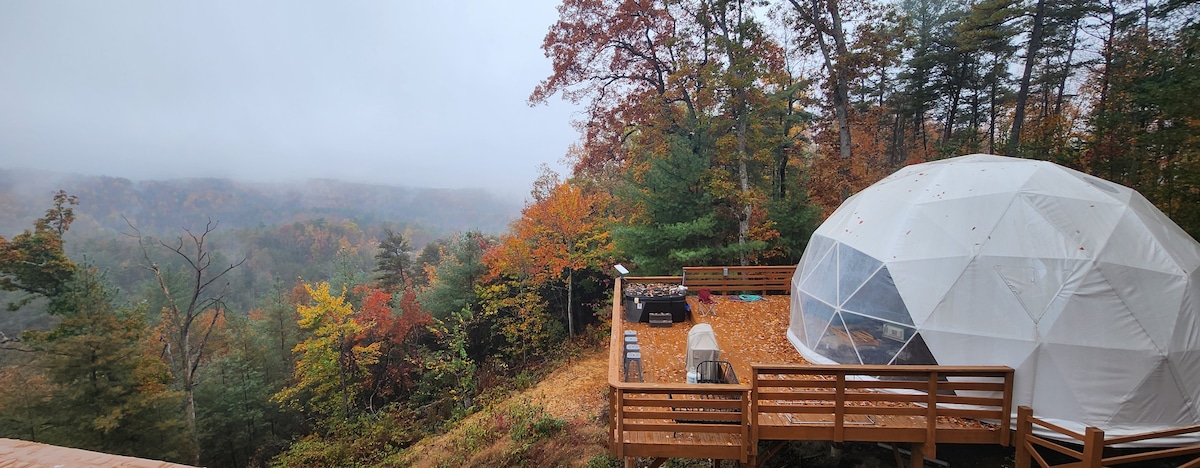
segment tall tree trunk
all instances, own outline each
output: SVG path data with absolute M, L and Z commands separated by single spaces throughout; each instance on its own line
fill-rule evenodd
M 967 57 L 964 56 L 957 74 L 954 78 L 953 89 L 950 94 L 951 100 L 947 112 L 947 119 L 945 123 L 945 127 L 942 145 L 948 144 L 953 136 L 954 125 L 957 118 L 957 113 L 963 88 L 962 83 L 964 81 L 968 66 Z
M 567 309 L 569 336 L 573 339 L 575 331 L 573 308 L 574 301 L 573 300 L 573 269 L 568 269 L 568 288 Z
M 1041 49 L 1043 24 L 1045 12 L 1045 0 L 1038 0 L 1036 8 L 1029 42 L 1026 48 L 1026 54 L 1024 68 L 1015 104 L 1013 123 L 1008 142 L 1008 156 L 1016 156 L 1019 147 L 1022 128 L 1025 117 L 1025 112 L 1033 69 Z
M 993 77 L 990 84 L 989 100 L 988 127 L 988 153 L 995 154 L 995 140 L 997 112 L 996 100 L 998 91 L 997 92 L 999 77 Z
M 748 265 L 748 259 L 745 251 L 748 238 L 748 233 L 752 211 L 747 163 L 746 137 L 747 127 L 745 112 L 745 90 L 740 90 L 740 103 L 737 119 L 737 131 L 736 138 L 737 142 L 738 164 L 740 188 L 742 196 L 740 202 L 742 206 L 738 221 L 739 251 L 739 257 L 740 265 L 744 266 Z
M 1078 42 L 1078 37 L 1081 21 L 1077 19 L 1073 22 L 1072 29 L 1072 35 L 1066 59 L 1065 68 L 1058 83 L 1058 88 L 1053 113 L 1056 115 L 1062 115 L 1062 108 L 1065 98 L 1065 91 L 1067 82 L 1071 74 L 1073 55 Z
M 185 415 L 190 433 L 190 438 L 193 448 L 191 463 L 195 466 L 199 466 L 200 446 L 196 419 L 195 396 L 194 390 L 195 386 L 194 374 L 185 369 L 183 375 L 185 395 Z M 182 351 L 185 356 L 191 356 L 190 342 L 186 338 L 182 344 Z
M 344 338 L 339 335 L 338 339 L 339 347 L 338 367 L 339 387 L 341 391 L 344 418 L 348 421 L 350 417 L 350 409 L 349 394 L 346 371 L 350 363 L 344 357 L 346 346 Z
M 740 197 L 736 203 L 740 205 L 737 216 L 738 226 L 739 264 L 743 266 L 749 265 L 746 250 L 751 215 L 753 211 L 751 200 L 748 170 L 747 135 L 748 102 L 746 77 L 747 71 L 739 64 L 748 53 L 742 45 L 745 39 L 741 32 L 733 33 L 740 30 L 743 21 L 741 1 L 734 5 L 736 17 L 731 22 L 727 5 L 720 5 L 715 12 L 715 27 L 719 29 L 730 71 L 733 75 L 732 110 L 735 127 L 736 151 Z
M 788 0 L 803 21 L 813 28 L 816 38 L 816 43 L 823 57 L 825 69 L 830 73 L 831 86 L 833 93 L 831 99 L 837 121 L 839 134 L 840 158 L 848 161 L 851 157 L 851 136 L 849 122 L 849 102 L 848 79 L 845 72 L 845 64 L 848 54 L 838 0 L 812 0 L 811 4 L 802 6 L 798 0 Z M 832 38 L 834 50 L 830 50 L 825 36 Z M 829 24 L 824 21 L 827 13 Z
M 568 277 L 567 281 L 568 285 L 568 292 L 566 312 L 567 313 L 569 337 L 573 339 L 575 335 L 575 329 L 573 307 L 574 303 L 573 292 L 573 281 L 575 256 L 574 251 L 574 244 L 568 239 L 564 239 L 568 252 Z
M 845 68 L 845 61 L 849 56 L 839 8 L 838 0 L 827 0 L 826 4 L 831 20 L 831 34 L 834 41 L 836 54 L 833 73 L 835 93 L 833 102 L 837 116 L 839 129 L 840 157 L 844 160 L 848 160 L 852 157 L 851 148 L 851 137 L 849 119 L 848 77 Z

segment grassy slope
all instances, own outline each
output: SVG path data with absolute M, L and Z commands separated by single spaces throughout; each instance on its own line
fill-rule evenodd
M 466 418 L 448 433 L 423 440 L 404 452 L 402 464 L 420 467 L 465 466 L 586 466 L 589 460 L 606 452 L 606 422 L 600 419 L 600 413 L 606 406 L 607 352 L 602 350 L 587 354 L 568 362 L 534 387 L 516 394 L 507 400 Z M 544 437 L 538 436 L 538 429 L 528 430 L 529 422 L 548 419 L 562 422 L 561 429 L 543 429 L 557 425 L 553 422 L 541 426 Z

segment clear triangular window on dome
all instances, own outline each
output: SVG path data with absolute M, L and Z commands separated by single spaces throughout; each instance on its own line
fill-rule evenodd
M 887 268 L 883 267 L 876 271 L 843 305 L 844 309 L 863 315 L 911 326 L 913 322 L 905 303 L 899 292 L 891 275 Z
M 821 355 L 841 364 L 862 364 L 849 333 L 839 314 L 835 314 L 826 332 L 821 338 L 814 350 Z
M 805 280 L 814 273 L 817 262 L 826 257 L 836 243 L 831 239 L 823 236 L 813 235 L 804 250 L 804 256 L 803 258 L 806 263 L 805 267 L 802 272 L 801 280 Z
M 916 333 L 890 363 L 894 365 L 938 365 L 937 361 L 919 333 Z
M 841 315 L 845 324 L 850 337 L 854 344 L 863 364 L 882 365 L 890 363 L 916 332 L 915 328 L 907 327 L 842 310 Z
M 831 249 L 825 257 L 820 259 L 810 275 L 801 282 L 800 289 L 809 294 L 830 304 L 835 304 L 837 300 L 838 275 L 837 270 L 837 249 Z
M 882 262 L 858 250 L 844 244 L 838 243 L 838 270 L 839 284 L 838 305 L 843 304 L 851 295 L 855 291 L 882 266 Z
M 801 297 L 801 305 L 805 330 L 805 345 L 811 349 L 815 349 L 815 345 L 820 341 L 834 315 L 835 310 L 832 306 L 821 301 L 805 293 L 800 293 Z

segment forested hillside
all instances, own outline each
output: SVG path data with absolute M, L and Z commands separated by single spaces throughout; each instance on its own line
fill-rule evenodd
M 113 236 L 129 230 L 125 218 L 147 233 L 173 233 L 185 226 L 199 226 L 210 220 L 219 220 L 223 228 L 231 229 L 289 224 L 323 218 L 351 220 L 364 227 L 386 222 L 402 223 L 418 232 L 417 246 L 448 233 L 473 229 L 494 233 L 502 231 L 519 212 L 519 200 L 502 199 L 483 190 L 410 188 L 319 180 L 291 183 L 262 183 L 238 182 L 226 179 L 184 179 L 153 181 L 132 181 L 128 179 L 0 168 L 0 235 L 10 235 L 26 228 L 39 215 L 48 197 L 57 190 L 64 190 L 80 198 L 73 236 L 81 239 Z
M 236 285 L 226 296 L 227 304 L 239 310 L 248 310 L 275 289 L 301 278 L 312 280 L 329 279 L 335 268 L 370 271 L 377 246 L 388 230 L 401 234 L 417 250 L 442 237 L 465 230 L 498 233 L 520 212 L 516 200 L 504 200 L 481 190 L 426 189 L 368 185 L 322 180 L 291 184 L 245 183 L 222 179 L 190 179 L 134 182 L 128 179 L 0 169 L 0 236 L 12 236 L 30 227 L 54 192 L 61 189 L 78 198 L 73 227 L 65 237 L 67 253 L 73 258 L 84 259 L 107 274 L 124 296 L 144 290 L 146 278 L 135 239 L 128 235 L 136 233 L 169 240 L 186 235 L 185 229 L 201 232 L 211 220 L 215 229 L 208 246 L 224 259 L 245 259 L 245 264 L 228 277 Z M 0 333 L 15 335 L 27 326 L 45 326 L 49 323 L 38 303 L 17 313 L 0 316 Z
M 199 179 L 183 187 L 100 178 L 84 184 L 8 172 L 5 193 L 36 187 L 33 198 L 3 197 L 0 218 L 17 223 L 0 242 L 0 281 L 15 309 L 40 308 L 50 314 L 42 329 L 0 336 L 0 435 L 212 466 L 391 466 L 409 459 L 416 440 L 457 426 L 468 440 L 497 441 L 496 431 L 510 430 L 512 451 L 486 459 L 520 465 L 536 442 L 560 434 L 565 424 L 536 404 L 502 405 L 498 402 L 607 335 L 612 263 L 622 262 L 637 275 L 678 274 L 682 265 L 794 264 L 814 227 L 847 197 L 906 164 L 980 152 L 1054 161 L 1137 189 L 1195 237 L 1200 231 L 1200 4 L 1191 0 L 1108 1 L 982 0 L 977 2 L 788 0 L 768 2 L 564 0 L 542 47 L 555 66 L 529 97 L 531 105 L 562 97 L 584 105 L 570 175 L 543 170 L 520 213 L 499 236 L 472 229 L 507 219 L 461 192 L 371 191 L 321 180 L 288 188 L 266 188 Z M 363 207 L 394 207 L 371 216 L 354 214 Z

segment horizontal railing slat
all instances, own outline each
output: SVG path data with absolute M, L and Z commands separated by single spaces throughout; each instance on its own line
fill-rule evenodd
M 832 414 L 832 410 L 835 408 L 833 404 L 827 405 L 791 405 L 769 404 L 760 404 L 756 407 L 760 413 L 785 413 L 808 414 Z
M 730 421 L 737 422 L 742 419 L 742 414 L 734 412 L 704 411 L 626 411 L 624 415 L 625 421 L 634 420 L 656 419 L 693 420 Z
M 1003 405 L 1003 399 L 995 397 L 980 397 L 968 396 L 946 395 L 939 395 L 938 400 L 939 403 L 957 404 L 963 404 L 981 406 L 993 406 L 998 407 Z
M 899 407 L 871 406 L 848 406 L 843 409 L 846 414 L 879 415 L 896 415 L 919 416 L 927 414 L 927 409 L 915 406 Z
M 728 409 L 736 409 L 741 408 L 742 404 L 741 400 L 702 400 L 680 399 L 658 399 L 654 400 L 644 399 L 625 399 L 620 403 L 626 408 L 625 411 L 637 411 L 630 408 L 645 407 L 651 407 L 655 408 L 668 407 L 697 408 Z
M 637 431 L 654 432 L 680 432 L 713 433 L 740 434 L 742 430 L 741 424 L 715 424 L 693 423 L 680 423 L 670 422 L 668 423 L 649 424 L 635 423 L 625 423 L 623 427 L 627 431 L 633 432 Z
M 1105 445 L 1113 445 L 1139 441 L 1157 438 L 1168 437 L 1196 432 L 1200 432 L 1200 425 L 1195 425 L 1191 426 L 1166 430 L 1135 434 L 1127 436 L 1109 438 L 1105 440 Z
M 759 388 L 766 387 L 784 387 L 807 388 L 835 388 L 837 383 L 831 380 L 821 380 L 777 379 L 760 379 L 757 384 Z
M 999 419 L 1002 415 L 1002 411 L 993 409 L 961 409 L 953 408 L 943 409 L 939 408 L 937 414 L 941 416 L 972 419 Z

